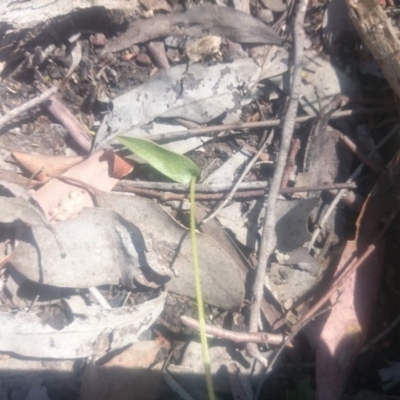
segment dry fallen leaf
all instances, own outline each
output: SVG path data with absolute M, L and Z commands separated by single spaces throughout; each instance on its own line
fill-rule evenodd
M 104 157 L 104 152 L 101 151 L 94 154 L 79 164 L 71 168 L 63 174 L 64 176 L 74 178 L 87 183 L 104 191 L 111 190 L 118 181 L 118 179 L 111 177 L 109 173 L 109 163 L 107 157 Z M 39 189 L 32 196 L 40 205 L 49 220 L 53 217 L 50 211 L 53 210 L 53 216 L 56 208 L 65 207 L 70 208 L 68 204 L 71 199 L 71 193 L 74 193 L 72 201 L 76 204 L 76 199 L 75 194 L 80 191 L 75 185 L 71 185 L 56 179 L 52 179 Z M 71 214 L 78 214 L 83 207 L 93 207 L 93 202 L 91 196 L 85 192 L 81 197 L 81 201 L 71 210 Z
M 114 152 L 112 151 L 107 151 L 106 149 L 106 156 L 109 158 L 110 162 L 110 166 L 112 171 L 111 173 L 113 177 L 120 179 L 128 175 L 132 172 L 134 168 L 132 164 L 131 164 Z
M 186 53 L 189 59 L 189 63 L 195 63 L 204 60 L 205 56 L 216 55 L 221 57 L 220 52 L 220 48 L 222 41 L 221 37 L 215 36 L 205 36 L 205 37 L 190 43 L 186 48 Z
M 21 166 L 24 169 L 32 176 L 34 175 L 36 180 L 45 181 L 52 179 L 48 176 L 54 176 L 63 174 L 66 171 L 73 166 L 79 163 L 83 160 L 83 157 L 77 156 L 73 157 L 53 156 L 34 154 L 19 152 L 13 152 L 12 155 Z
M 365 339 L 374 305 L 377 299 L 382 272 L 384 243 L 382 238 L 376 245 L 374 250 L 354 273 L 342 284 L 340 297 L 332 299 L 334 306 L 322 330 L 317 349 L 316 362 L 317 389 L 318 397 L 330 400 L 337 400 L 341 398 L 348 377 Z M 400 151 L 398 151 L 378 180 L 364 204 L 357 221 L 356 239 L 347 243 L 340 261 L 336 275 L 342 274 L 344 269 L 353 261 L 358 259 L 377 238 L 381 228 L 381 222 L 398 211 L 400 164 Z
M 241 107 L 252 98 L 251 89 L 257 82 L 260 70 L 252 60 L 248 58 L 236 60 L 228 64 L 218 64 L 208 67 L 197 63 L 189 66 L 182 64 L 160 72 L 143 84 L 115 98 L 112 103 L 113 112 L 105 118 L 96 135 L 94 148 L 99 149 L 110 143 L 115 144 L 115 136 L 120 135 L 144 138 L 149 135 L 169 132 L 184 128 L 170 122 L 176 119 L 182 118 L 198 124 L 205 124 L 214 118 L 222 117 L 222 123 L 232 123 L 240 121 Z M 164 147 L 182 154 L 203 144 L 210 137 L 202 138 L 193 137 L 182 140 L 170 142 Z M 247 90 L 251 92 L 244 95 Z
M 178 36 L 203 37 L 205 31 L 209 34 L 223 37 L 237 43 L 264 43 L 282 45 L 282 39 L 270 28 L 262 22 L 247 14 L 233 9 L 229 7 L 220 7 L 212 5 L 204 5 L 190 8 L 186 13 L 175 13 L 165 16 L 158 16 L 150 19 L 142 20 L 135 20 L 127 31 L 122 34 L 117 38 L 109 42 L 105 47 L 103 51 L 105 53 L 121 51 L 130 47 L 134 44 L 147 42 L 150 40 L 171 35 Z
M 182 226 L 153 201 L 148 199 L 127 194 L 105 193 L 97 192 L 96 199 L 98 206 L 105 208 L 112 209 L 119 214 L 126 220 L 138 227 L 146 240 L 146 257 L 150 267 L 156 271 L 162 267 L 171 269 L 175 273 L 166 284 L 167 289 L 178 294 L 195 297 L 193 270 L 191 261 L 192 253 L 190 238 L 187 229 Z M 199 261 L 201 273 L 203 296 L 205 302 L 226 310 L 236 310 L 240 308 L 244 295 L 244 284 L 240 267 L 222 248 L 219 244 L 206 235 L 198 234 Z
M 55 329 L 48 324 L 44 324 L 39 315 L 27 311 L 11 312 L 0 312 L 0 323 L 2 327 L 0 335 L 0 351 L 14 353 L 25 357 L 66 359 L 83 358 L 94 356 L 99 357 L 110 351 L 116 350 L 138 341 L 138 336 L 151 326 L 163 310 L 166 297 L 166 292 L 157 298 L 134 307 L 124 307 L 108 310 L 98 306 L 87 306 L 83 315 L 77 315 L 71 323 L 60 330 Z
M 85 288 L 107 284 L 117 285 L 121 283 L 127 287 L 133 287 L 133 278 L 141 268 L 147 268 L 145 251 L 146 247 L 142 234 L 136 226 L 120 220 L 119 216 L 113 211 L 96 208 L 86 208 L 76 217 L 54 225 L 54 229 L 66 253 L 66 257 L 62 258 L 51 231 L 40 226 L 33 225 L 30 230 L 26 229 L 18 235 L 19 244 L 11 255 L 10 262 L 15 269 L 26 278 L 39 283 L 61 287 L 68 287 Z

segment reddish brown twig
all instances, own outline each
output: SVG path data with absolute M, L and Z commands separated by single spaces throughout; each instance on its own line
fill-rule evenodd
M 180 131 L 161 134 L 149 135 L 147 139 L 154 141 L 163 141 L 183 139 L 191 137 L 213 135 L 219 132 L 230 130 L 256 129 L 260 128 L 280 126 L 282 123 L 282 119 L 277 119 L 273 120 L 262 121 L 243 123 L 238 123 L 222 125 L 217 125 Z M 394 112 L 395 108 L 385 107 L 379 107 L 375 108 L 347 110 L 334 113 L 329 119 L 337 119 L 355 115 L 370 114 Z M 298 123 L 304 122 L 317 117 L 318 116 L 303 116 L 295 118 L 295 122 Z
M 357 146 L 352 140 L 342 133 L 340 133 L 340 138 L 343 142 L 348 148 L 363 164 L 367 166 L 376 174 L 380 174 L 383 170 L 383 169 L 374 164 L 371 160 L 360 151 Z
M 92 139 L 87 132 L 84 127 L 80 122 L 64 104 L 55 96 L 51 96 L 44 104 L 56 119 L 66 128 L 68 132 L 74 140 L 81 148 L 87 152 L 89 152 L 91 148 L 92 144 Z
M 15 108 L 6 113 L 3 117 L 0 118 L 0 129 L 1 129 L 10 122 L 17 117 L 22 114 L 36 106 L 37 106 L 43 103 L 47 100 L 57 92 L 59 88 L 55 86 L 45 91 L 39 96 L 32 99 L 18 107 Z
M 250 333 L 246 332 L 237 332 L 231 331 L 214 326 L 206 325 L 206 332 L 211 335 L 217 337 L 225 339 L 230 340 L 237 343 L 261 343 L 266 344 L 279 345 L 283 342 L 284 338 L 282 334 L 271 334 L 264 332 L 254 332 Z M 199 325 L 198 321 L 192 318 L 185 316 L 181 316 L 181 321 L 186 325 L 197 330 L 199 329 Z
M 300 148 L 300 144 L 301 144 L 300 140 L 296 138 L 297 139 L 292 139 L 289 152 L 288 157 L 281 184 L 281 189 L 286 188 L 292 172 L 296 164 L 295 159 Z

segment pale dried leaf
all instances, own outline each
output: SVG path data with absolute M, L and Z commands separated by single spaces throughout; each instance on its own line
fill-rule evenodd
M 72 74 L 78 66 L 82 58 L 82 46 L 80 41 L 73 41 L 71 52 L 71 56 L 72 60 L 71 64 L 65 77 L 65 79 L 72 75 Z
M 337 95 L 340 94 L 345 95 L 351 98 L 357 98 L 362 97 L 358 82 L 352 78 L 339 68 L 335 66 L 329 61 L 324 59 L 313 50 L 308 50 L 305 55 L 304 60 L 304 64 L 302 76 L 303 85 L 302 86 L 302 96 L 300 96 L 300 103 L 304 110 L 310 115 L 315 115 Z M 271 81 L 287 93 L 290 93 L 290 86 L 283 76 L 271 77 Z
M 252 155 L 247 150 L 243 148 L 231 157 L 220 167 L 205 179 L 204 183 L 208 184 L 219 183 L 224 184 L 222 183 L 229 184 L 235 181 L 237 170 L 240 170 L 246 162 L 248 162 Z
M 133 277 L 141 267 L 146 267 L 143 263 L 145 247 L 144 240 L 138 228 L 121 220 L 117 214 L 109 210 L 95 209 L 84 209 L 76 218 L 57 224 L 54 228 L 66 252 L 66 257 L 62 258 L 54 240 L 52 233 L 40 226 L 32 226 L 31 232 L 27 229 L 19 239 L 19 245 L 13 253 L 10 261 L 14 268 L 21 274 L 32 281 L 54 286 L 86 288 L 106 284 L 118 285 L 121 281 L 126 287 L 133 287 Z
M 309 199 L 295 199 L 286 201 L 282 200 L 278 200 L 276 209 L 277 217 L 276 229 L 277 237 L 277 249 L 282 252 L 288 252 L 303 246 L 309 240 L 311 236 L 307 228 L 308 215 L 318 202 L 318 198 L 311 198 Z M 259 231 L 259 217 L 263 218 L 263 199 L 252 203 L 249 211 L 244 216 L 241 207 L 241 203 L 235 202 L 222 210 L 217 217 L 221 224 L 232 231 L 241 243 L 250 248 L 255 248 Z
M 200 64 L 184 65 L 180 65 L 161 72 L 151 78 L 145 83 L 113 100 L 113 111 L 103 122 L 96 136 L 94 147 L 97 149 L 113 141 L 116 135 L 145 137 L 149 134 L 163 133 L 167 131 L 163 126 L 158 127 L 153 121 L 157 118 L 168 119 L 181 118 L 188 119 L 199 124 L 203 124 L 220 116 L 225 116 L 224 123 L 231 123 L 239 121 L 243 103 L 249 99 L 243 97 L 243 93 L 250 89 L 256 84 L 260 70 L 251 59 L 241 59 L 229 64 L 218 64 L 210 67 L 206 67 Z M 179 152 L 182 142 L 186 147 L 189 140 L 170 143 L 167 148 Z M 195 148 L 203 142 L 197 138 L 190 138 Z M 177 126 L 169 125 L 169 130 L 177 130 Z
M 284 74 L 289 68 L 289 54 L 286 48 L 275 46 L 271 46 L 263 63 L 261 72 L 259 78 L 260 81 L 264 79 L 272 78 L 273 77 Z
M 300 104 L 308 114 L 313 115 L 332 100 L 336 95 L 340 94 L 345 95 L 351 98 L 356 98 L 361 96 L 359 87 L 356 81 L 344 72 L 330 62 L 317 55 L 313 50 L 309 50 L 306 54 L 303 70 L 303 78 L 302 95 L 300 98 Z
M 166 293 L 155 299 L 134 307 L 125 307 L 117 309 L 108 310 L 95 306 L 90 306 L 86 308 L 84 316 L 76 316 L 73 322 L 61 330 L 56 330 L 48 325 L 44 325 L 39 316 L 33 313 L 22 311 L 15 313 L 0 313 L 0 323 L 3 327 L 0 333 L 0 352 L 11 352 L 25 357 L 70 359 L 95 356 L 99 357 L 110 351 L 116 350 L 138 341 L 138 336 L 152 325 L 164 308 Z

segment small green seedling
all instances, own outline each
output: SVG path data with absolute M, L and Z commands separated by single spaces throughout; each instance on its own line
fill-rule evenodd
M 197 179 L 200 175 L 200 171 L 195 163 L 186 157 L 171 151 L 153 142 L 146 139 L 121 136 L 117 137 L 117 138 L 120 143 L 133 153 L 135 153 L 154 168 L 166 176 L 175 181 L 184 184 L 189 184 L 194 176 Z
M 195 184 L 200 175 L 200 171 L 195 163 L 186 157 L 166 149 L 159 145 L 146 139 L 120 136 L 117 138 L 119 142 L 132 152 L 136 154 L 157 170 L 174 181 L 185 184 L 190 184 L 190 205 L 191 203 L 190 225 L 193 263 L 199 324 L 203 363 L 204 367 L 209 400 L 215 400 L 211 372 L 210 360 L 207 342 L 204 311 L 200 277 L 196 231 L 195 216 Z

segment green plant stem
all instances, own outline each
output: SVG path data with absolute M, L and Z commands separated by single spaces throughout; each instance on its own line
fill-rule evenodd
M 195 187 L 196 177 L 193 175 L 190 186 L 190 201 L 191 207 L 190 224 L 191 236 L 192 252 L 194 273 L 197 305 L 198 309 L 198 315 L 200 336 L 204 369 L 209 400 L 215 400 L 215 396 L 213 388 L 210 359 L 209 355 L 206 332 L 206 328 L 204 312 L 202 292 L 201 288 L 200 273 L 198 258 L 198 252 L 196 232 L 195 209 Z

